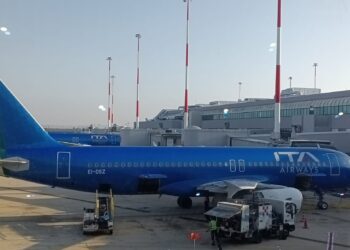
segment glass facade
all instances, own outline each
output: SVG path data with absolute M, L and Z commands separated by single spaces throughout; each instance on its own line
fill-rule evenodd
M 345 114 L 350 114 L 350 105 L 339 105 L 335 106 L 328 106 L 312 107 L 312 106 L 305 108 L 289 108 L 281 109 L 281 117 L 289 117 L 301 115 L 307 115 L 311 114 L 320 115 L 336 115 L 342 112 Z M 263 118 L 274 118 L 274 109 L 268 110 L 259 111 L 239 112 L 234 112 L 229 109 L 228 113 L 221 112 L 204 115 L 202 115 L 202 120 L 214 120 L 237 119 L 242 119 Z

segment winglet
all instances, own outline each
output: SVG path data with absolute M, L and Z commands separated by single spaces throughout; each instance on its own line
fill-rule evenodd
M 1 80 L 0 82 L 0 148 L 5 149 L 12 148 L 23 147 L 31 145 L 53 145 L 58 143 L 47 134 L 47 133 L 41 126 L 32 116 L 17 99 L 5 85 Z

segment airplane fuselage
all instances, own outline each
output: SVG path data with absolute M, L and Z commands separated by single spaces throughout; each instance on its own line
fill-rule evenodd
M 6 157 L 19 156 L 29 160 L 30 164 L 29 171 L 17 172 L 6 171 L 8 175 L 49 185 L 93 192 L 102 184 L 109 185 L 115 194 L 160 193 L 172 195 L 194 196 L 198 192 L 195 188 L 204 183 L 236 178 L 254 180 L 261 182 L 289 186 L 295 186 L 298 176 L 305 176 L 310 179 L 312 187 L 320 187 L 324 189 L 329 189 L 346 186 L 349 182 L 350 163 L 347 155 L 331 150 L 304 148 L 245 148 L 183 147 L 83 147 L 50 146 L 46 147 L 34 147 L 11 150 L 7 150 Z

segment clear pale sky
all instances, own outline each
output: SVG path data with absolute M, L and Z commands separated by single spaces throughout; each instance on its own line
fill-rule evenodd
M 106 125 L 108 116 L 97 108 L 101 105 L 107 106 L 108 74 L 107 56 L 112 56 L 112 74 L 116 75 L 115 108 L 118 125 L 131 125 L 135 119 L 136 85 L 136 58 L 137 40 L 134 35 L 140 32 L 140 92 L 141 120 L 154 117 L 162 108 L 176 108 L 184 103 L 185 56 L 186 4 L 181 0 L 0 0 L 0 25 L 8 28 L 12 35 L 0 34 L 0 77 L 41 124 L 52 126 Z M 275 51 L 271 51 L 270 45 L 276 41 L 277 0 L 192 0 L 190 14 L 189 91 L 189 104 L 206 103 L 215 100 L 236 100 L 238 96 L 238 81 L 243 82 L 241 97 L 260 97 L 273 98 L 275 77 Z M 282 89 L 289 87 L 288 77 L 293 76 L 292 85 L 296 87 L 313 87 L 313 63 L 317 61 L 317 86 L 326 92 L 350 89 L 350 0 L 282 0 Z

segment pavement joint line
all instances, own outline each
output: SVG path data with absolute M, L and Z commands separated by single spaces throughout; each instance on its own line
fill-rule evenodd
M 308 241 L 320 243 L 325 244 L 327 245 L 327 241 L 314 239 L 310 238 L 303 237 L 299 236 L 291 235 L 289 237 L 298 239 Z M 350 248 L 350 245 L 343 244 L 339 243 L 334 243 L 334 246 L 339 246 L 341 247 Z

